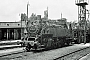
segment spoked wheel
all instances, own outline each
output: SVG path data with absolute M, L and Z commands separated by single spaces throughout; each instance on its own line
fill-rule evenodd
M 29 52 L 31 48 L 31 45 L 29 43 L 26 47 L 26 51 L 28 51 Z
M 21 46 L 24 47 L 25 47 L 25 42 L 21 43 Z
M 34 45 L 35 51 L 37 49 L 37 45 L 35 43 Z

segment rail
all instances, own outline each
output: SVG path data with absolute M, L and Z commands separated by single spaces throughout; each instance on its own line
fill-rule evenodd
M 83 50 L 87 50 L 89 48 L 90 50 L 90 47 L 84 47 L 86 48 L 82 48 L 73 52 L 69 53 L 66 54 L 52 60 L 66 60 L 63 58 L 65 58 L 70 55 L 74 54 Z M 10 54 L 1 55 L 0 57 L 8 56 L 11 55 L 15 54 L 24 53 L 26 51 L 22 50 L 24 51 L 10 53 Z M 13 57 L 13 59 L 18 58 L 20 57 L 18 56 L 17 57 Z M 23 56 L 19 56 L 21 57 Z M 82 57 L 81 56 L 81 58 L 82 58 Z M 80 58 L 79 57 L 79 59 L 80 59 Z
M 65 58 L 66 57 L 76 53 L 86 49 L 89 48 L 90 48 L 90 47 L 85 47 L 87 48 L 80 49 L 76 51 L 66 54 L 57 58 L 53 59 L 54 60 L 64 60 Z M 81 57 L 77 59 L 83 58 Z

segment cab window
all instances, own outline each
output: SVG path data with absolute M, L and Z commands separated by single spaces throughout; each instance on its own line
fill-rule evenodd
M 35 41 L 35 38 L 28 38 L 28 41 Z

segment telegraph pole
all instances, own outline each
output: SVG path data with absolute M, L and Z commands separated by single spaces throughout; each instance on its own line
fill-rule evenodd
M 48 19 L 48 6 L 47 8 L 47 21 Z
M 27 4 L 27 18 L 25 24 L 26 22 L 26 28 L 25 29 L 29 28 L 28 27 L 27 25 L 28 19 L 28 11 L 29 1 Z M 26 34 L 28 38 L 28 31 Z M 26 31 L 27 31 L 27 30 L 26 29 Z
M 22 17 L 21 19 L 21 40 L 22 38 Z
M 26 24 L 28 20 L 28 6 L 30 5 L 28 1 L 27 6 L 27 19 Z
M 62 18 L 62 12 L 61 14 L 61 20 Z

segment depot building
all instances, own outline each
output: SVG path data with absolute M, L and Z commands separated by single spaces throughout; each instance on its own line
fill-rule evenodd
M 0 40 L 14 40 L 21 39 L 21 34 L 22 36 L 23 35 L 25 26 L 25 21 L 21 21 L 23 22 L 20 21 L 18 22 L 0 22 Z M 21 33 L 22 30 L 22 34 Z

